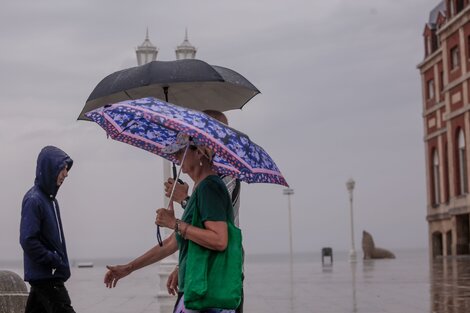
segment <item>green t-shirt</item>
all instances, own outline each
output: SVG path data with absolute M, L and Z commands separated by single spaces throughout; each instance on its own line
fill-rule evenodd
M 229 216 L 229 212 L 233 212 L 231 201 L 225 185 L 219 176 L 215 175 L 210 175 L 200 182 L 189 199 L 181 219 L 183 222 L 191 224 L 194 212 L 199 212 L 202 222 L 209 221 L 226 221 L 229 217 L 233 222 L 233 216 Z M 179 253 L 179 272 L 178 287 L 180 292 L 184 292 L 184 285 L 186 262 L 188 251 L 188 240 L 184 239 L 178 234 L 175 235 L 178 243 Z

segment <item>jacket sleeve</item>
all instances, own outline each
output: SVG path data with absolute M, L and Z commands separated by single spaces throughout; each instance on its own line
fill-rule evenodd
M 35 262 L 42 265 L 50 266 L 53 268 L 57 268 L 64 265 L 61 258 L 57 252 L 53 251 L 47 247 L 41 239 L 41 221 L 42 211 L 37 199 L 33 198 L 26 199 L 23 203 L 21 215 L 20 232 L 20 243 L 25 254 Z

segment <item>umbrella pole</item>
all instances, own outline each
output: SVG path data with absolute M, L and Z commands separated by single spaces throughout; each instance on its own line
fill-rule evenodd
M 169 209 L 171 204 L 172 204 L 172 199 L 175 188 L 175 185 L 177 181 L 176 177 L 176 167 L 174 161 L 173 163 L 173 178 L 175 179 L 170 197 L 168 203 L 167 209 Z M 161 226 L 157 225 L 157 231 L 156 233 L 157 239 L 159 246 L 163 246 L 163 242 L 161 238 L 160 227 Z M 165 96 L 165 101 L 168 102 L 168 91 L 169 87 L 167 86 L 166 85 L 163 89 Z M 183 163 L 185 155 L 186 155 L 186 150 L 184 155 L 182 163 Z M 179 174 L 178 172 L 178 176 L 179 178 Z
M 176 166 L 174 162 L 173 163 L 173 179 L 176 181 L 174 182 L 179 181 L 179 173 L 177 176 L 176 171 Z M 164 88 L 163 86 L 163 89 L 165 97 L 165 101 L 168 102 L 168 92 L 169 86 L 165 86 Z M 177 178 L 178 175 L 178 180 Z
M 175 189 L 176 183 L 180 181 L 179 179 L 181 172 L 181 166 L 178 172 L 178 174 L 176 174 L 176 166 L 174 162 L 173 163 L 173 176 L 174 182 L 171 194 L 169 199 L 168 210 L 172 201 L 173 194 Z M 168 94 L 169 86 L 164 86 L 163 89 L 165 97 L 165 101 L 168 102 Z M 188 144 L 185 150 L 181 164 L 182 165 L 185 159 L 187 150 L 189 146 L 189 144 Z
M 173 197 L 176 185 L 178 183 L 182 170 L 182 166 L 185 160 L 187 152 L 189 147 L 189 142 L 186 146 L 181 163 L 181 164 L 176 177 L 174 179 L 172 190 L 170 194 L 168 207 L 166 208 L 169 209 L 171 205 L 171 204 L 173 201 Z M 173 164 L 175 167 L 174 163 Z
M 163 88 L 164 93 L 165 97 L 165 102 L 168 102 L 168 91 L 169 87 L 167 86 L 166 86 L 164 87 Z
M 170 194 L 167 210 L 169 210 L 172 205 L 175 188 L 181 174 L 182 168 L 182 166 L 186 157 L 187 151 L 189 147 L 189 143 L 188 143 L 185 149 L 179 170 L 177 175 L 174 179 L 172 190 Z M 156 233 L 157 239 L 159 246 L 163 246 L 163 242 L 161 236 L 160 230 L 160 226 L 158 224 L 157 227 L 157 231 Z M 175 167 L 174 163 L 173 164 Z

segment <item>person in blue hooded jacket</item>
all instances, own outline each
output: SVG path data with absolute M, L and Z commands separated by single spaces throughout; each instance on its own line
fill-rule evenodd
M 70 270 L 66 246 L 58 202 L 56 198 L 57 193 L 73 164 L 72 159 L 62 150 L 53 146 L 46 146 L 40 152 L 37 161 L 36 176 L 33 187 L 25 194 L 22 204 L 20 231 L 20 243 L 24 252 L 24 278 L 31 286 L 25 313 L 53 312 L 74 312 L 69 295 L 64 283 L 70 276 Z

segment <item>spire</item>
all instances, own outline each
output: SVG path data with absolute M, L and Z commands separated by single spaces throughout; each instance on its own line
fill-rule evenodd
M 151 43 L 149 39 L 149 31 L 147 26 L 146 33 L 146 37 L 144 41 L 141 45 L 137 47 L 136 51 L 137 61 L 138 65 L 142 65 L 156 60 L 158 52 L 158 48 Z
M 177 60 L 182 59 L 194 59 L 196 55 L 197 49 L 189 42 L 188 35 L 188 30 L 186 26 L 185 31 L 185 37 L 183 42 L 175 49 L 176 57 Z

